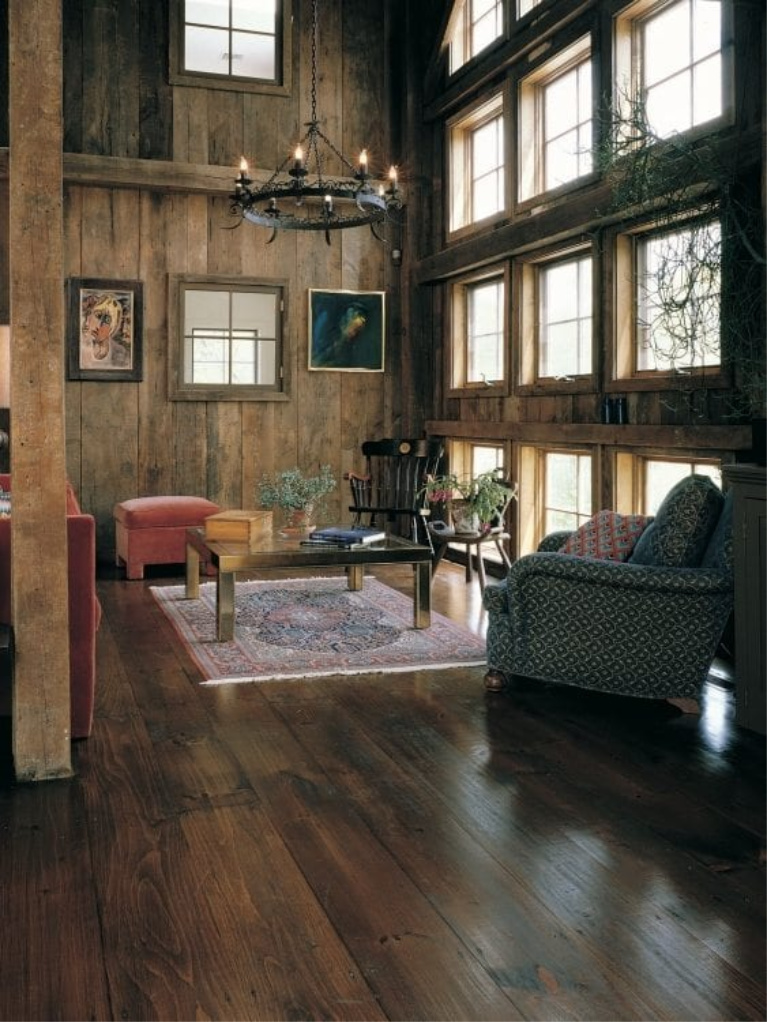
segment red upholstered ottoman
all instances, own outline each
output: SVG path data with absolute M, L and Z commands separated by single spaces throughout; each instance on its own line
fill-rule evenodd
M 116 564 L 125 563 L 127 579 L 143 579 L 145 565 L 183 563 L 186 558 L 185 532 L 187 528 L 202 526 L 207 517 L 220 511 L 220 507 L 207 499 L 193 496 L 156 496 L 130 499 L 114 505 L 116 549 Z

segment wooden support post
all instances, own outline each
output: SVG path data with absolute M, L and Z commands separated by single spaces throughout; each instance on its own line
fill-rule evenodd
M 10 66 L 10 119 L 9 214 L 11 358 L 11 426 L 15 441 L 12 464 L 12 598 L 15 651 L 12 721 L 15 777 L 25 782 L 71 775 L 65 432 L 64 415 L 64 344 L 63 245 L 61 0 L 11 0 L 8 6 Z

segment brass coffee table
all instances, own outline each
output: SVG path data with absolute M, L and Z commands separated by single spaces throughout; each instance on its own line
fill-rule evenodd
M 189 528 L 186 533 L 186 595 L 190 600 L 199 598 L 200 562 L 212 563 L 218 569 L 216 595 L 217 637 L 219 641 L 231 641 L 234 636 L 235 583 L 237 572 L 336 566 L 347 568 L 349 591 L 362 590 L 365 566 L 379 564 L 412 564 L 414 568 L 414 628 L 419 629 L 430 626 L 431 602 L 431 570 L 432 552 L 428 546 L 417 544 L 405 538 L 391 536 L 382 541 L 351 549 L 302 545 L 298 540 L 286 539 L 274 534 L 259 538 L 257 547 L 250 547 L 248 543 L 228 540 L 206 540 L 203 528 Z

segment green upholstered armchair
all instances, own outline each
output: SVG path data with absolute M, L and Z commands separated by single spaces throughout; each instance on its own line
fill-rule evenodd
M 536 553 L 522 557 L 511 566 L 503 583 L 487 587 L 482 600 L 488 612 L 486 688 L 500 690 L 510 676 L 517 675 L 608 692 L 651 698 L 698 699 L 733 606 L 731 495 L 726 498 L 711 480 L 695 474 L 681 481 L 670 491 L 625 560 L 561 552 L 569 533 L 554 533 L 544 539 Z

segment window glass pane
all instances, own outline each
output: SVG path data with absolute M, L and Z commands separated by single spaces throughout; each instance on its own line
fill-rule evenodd
M 500 164 L 500 154 L 502 142 L 502 127 L 500 118 L 496 118 L 472 132 L 472 163 L 473 177 L 477 178 L 491 170 L 496 169 Z
M 471 449 L 471 474 L 474 476 L 499 469 L 503 470 L 504 464 L 504 455 L 502 447 L 494 446 L 489 446 L 473 445 Z
M 642 55 L 644 83 L 648 86 L 678 72 L 690 64 L 690 55 L 689 44 L 690 36 L 689 5 L 688 0 L 667 7 L 644 23 Z
M 261 384 L 272 384 L 276 382 L 278 378 L 277 365 L 277 346 L 276 341 L 270 340 L 259 339 L 257 349 L 257 365 L 256 370 L 257 374 L 256 381 Z
M 231 348 L 231 384 L 248 385 L 257 382 L 255 373 L 256 361 L 256 346 L 257 342 L 255 332 L 251 331 L 239 331 L 233 334 Z
M 716 54 L 693 68 L 693 85 L 692 89 L 693 107 L 692 122 L 699 125 L 722 115 L 722 75 L 721 56 Z
M 252 31 L 274 34 L 276 25 L 276 0 L 232 0 L 232 27 L 236 29 L 246 29 Z
M 204 73 L 221 74 L 229 75 L 229 32 L 225 31 L 187 26 L 185 33 L 184 65 L 186 70 Z
M 228 336 L 222 333 L 202 328 L 193 330 L 192 334 L 191 369 L 193 383 L 223 384 L 228 382 L 227 357 L 228 345 Z
M 721 47 L 721 3 L 717 0 L 693 0 L 693 60 L 698 61 L 710 54 L 720 51 Z
M 646 117 L 654 132 L 661 137 L 667 137 L 675 131 L 684 130 L 692 126 L 692 110 L 690 88 L 690 74 L 684 73 L 647 89 L 645 103 Z
M 637 364 L 640 370 L 660 370 L 684 369 L 720 365 L 720 331 L 719 327 L 721 242 L 719 223 L 715 221 L 640 241 L 637 272 L 638 340 Z
M 185 307 L 184 311 L 186 330 L 187 334 L 197 327 L 211 327 L 229 329 L 229 292 L 218 290 L 206 290 L 186 289 L 184 293 Z
M 554 79 L 543 88 L 544 111 L 544 143 L 542 155 L 544 170 L 544 188 L 549 189 L 573 180 L 592 169 L 591 139 L 591 61 L 585 61 Z
M 718 465 L 709 463 L 656 460 L 647 459 L 644 463 L 644 506 L 642 513 L 649 515 L 655 515 L 662 501 L 673 486 L 682 479 L 694 473 L 709 477 L 721 488 L 722 483 L 721 469 Z
M 539 303 L 538 375 L 542 377 L 562 377 L 586 374 L 591 371 L 591 319 L 592 315 L 591 262 L 589 257 L 552 264 L 540 270 Z
M 185 9 L 185 21 L 204 25 L 229 27 L 229 0 L 186 0 Z
M 240 33 L 235 31 L 232 36 L 232 74 L 243 77 L 274 79 L 276 73 L 275 56 L 275 45 L 273 36 Z
M 255 330 L 260 337 L 274 338 L 276 327 L 276 295 L 268 292 L 234 292 L 231 297 L 232 305 L 232 326 L 234 330 L 249 329 Z
M 499 280 L 469 287 L 466 292 L 467 304 L 467 382 L 497 381 L 503 377 L 503 284 Z
M 545 531 L 549 532 L 559 529 L 574 529 L 591 515 L 591 458 L 586 455 L 573 455 L 555 452 L 545 454 Z

